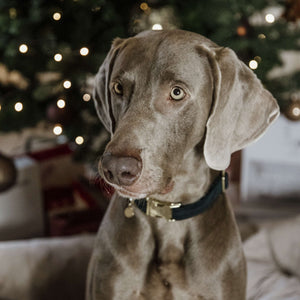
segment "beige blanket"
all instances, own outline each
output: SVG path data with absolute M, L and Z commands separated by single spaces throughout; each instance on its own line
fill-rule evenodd
M 75 300 L 84 299 L 84 290 L 86 269 L 94 241 L 94 236 L 84 235 L 75 237 L 63 238 L 41 239 L 7 242 L 0 242 L 0 299 L 19 300 L 61 300 L 70 299 Z M 247 300 L 300 300 L 300 215 L 299 217 L 263 228 L 256 234 L 245 242 L 244 247 L 247 261 L 248 277 Z
M 94 236 L 88 235 L 79 236 L 64 238 L 53 238 L 3 242 L 0 243 L 0 299 L 17 300 L 65 300 L 69 299 L 76 300 L 84 300 L 86 271 L 94 241 Z
M 300 300 L 300 215 L 299 217 L 277 223 L 270 225 L 262 229 L 255 235 L 245 242 L 244 248 L 247 261 L 248 275 L 247 300 Z

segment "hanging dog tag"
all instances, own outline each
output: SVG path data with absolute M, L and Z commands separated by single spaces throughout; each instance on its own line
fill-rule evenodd
M 131 198 L 130 197 L 128 204 L 129 205 L 125 208 L 124 213 L 124 214 L 126 218 L 131 218 L 135 215 L 134 211 L 133 202 L 134 200 Z

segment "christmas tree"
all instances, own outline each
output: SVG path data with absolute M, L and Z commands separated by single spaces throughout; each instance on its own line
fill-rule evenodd
M 34 125 L 42 119 L 53 123 L 56 134 L 66 134 L 69 140 L 81 145 L 80 149 L 84 149 L 84 153 L 91 152 L 94 139 L 104 130 L 97 118 L 91 99 L 91 91 L 89 87 L 114 38 L 131 36 L 143 30 L 152 30 L 179 28 L 196 32 L 206 36 L 218 44 L 232 48 L 245 63 L 254 70 L 267 88 L 274 94 L 283 110 L 289 109 L 290 117 L 300 118 L 300 106 L 297 91 L 299 84 L 299 71 L 279 78 L 270 78 L 269 73 L 273 68 L 282 64 L 281 54 L 283 50 L 299 50 L 299 27 L 296 23 L 300 16 L 299 2 L 297 0 L 275 1 L 256 0 L 249 2 L 234 0 L 223 1 L 219 0 L 204 1 L 154 0 L 146 2 L 128 0 L 122 1 L 90 0 L 34 0 L 26 1 L 9 0 L 0 2 L 0 131 L 11 131 Z

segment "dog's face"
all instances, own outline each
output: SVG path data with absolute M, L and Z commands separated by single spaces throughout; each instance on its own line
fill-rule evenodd
M 228 165 L 231 152 L 236 151 L 260 135 L 279 112 L 273 97 L 263 90 L 259 82 L 247 67 L 240 65 L 236 57 L 229 59 L 235 65 L 227 66 L 221 62 L 227 54 L 210 41 L 199 35 L 178 30 L 178 31 L 147 32 L 126 40 L 116 39 L 97 76 L 94 98 L 99 117 L 111 135 L 111 140 L 108 144 L 99 166 L 100 173 L 123 197 L 141 198 L 153 194 L 169 192 L 172 188 L 178 171 L 186 155 L 190 155 L 198 144 L 203 145 L 203 156 L 198 159 L 206 159 L 208 165 L 215 169 L 222 169 Z M 234 89 L 234 97 L 245 97 L 247 85 L 253 81 L 251 75 L 255 79 L 252 88 L 260 87 L 258 93 L 264 93 L 260 98 L 267 98 L 267 104 L 262 104 L 257 109 L 263 109 L 263 116 L 252 115 L 241 123 L 237 124 L 246 113 L 240 110 L 247 109 L 250 105 L 236 104 L 236 100 L 231 100 L 231 92 L 224 92 L 224 89 Z M 240 138 L 248 130 L 248 123 L 257 123 L 246 137 Z M 237 72 L 230 72 L 225 76 L 226 68 L 234 68 Z M 230 114 L 223 124 L 215 124 L 224 121 L 223 112 Z M 225 103 L 219 104 L 221 98 L 225 98 Z M 223 149 L 216 149 L 220 142 Z M 215 143 L 216 137 L 222 140 Z M 248 99 L 236 99 L 241 102 Z M 229 128 L 224 133 L 224 126 Z M 218 151 L 226 153 L 218 155 Z M 241 128 L 236 128 L 238 124 Z

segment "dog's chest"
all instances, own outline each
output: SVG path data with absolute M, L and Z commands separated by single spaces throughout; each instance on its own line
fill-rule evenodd
M 154 234 L 155 246 L 153 255 L 154 259 L 152 264 L 150 264 L 150 277 L 149 279 L 152 284 L 156 286 L 161 286 L 161 288 L 165 293 L 167 299 L 167 295 L 179 294 L 179 290 L 185 291 L 187 287 L 186 268 L 186 260 L 187 256 L 186 241 L 188 234 L 188 227 L 184 224 L 180 222 L 172 223 L 166 223 L 163 219 L 162 222 L 158 222 L 154 228 Z M 174 293 L 174 289 L 176 289 L 176 293 Z

